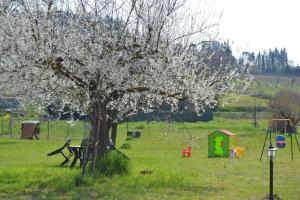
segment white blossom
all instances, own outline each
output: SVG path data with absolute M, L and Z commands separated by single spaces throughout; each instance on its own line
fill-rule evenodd
M 67 104 L 75 108 L 89 113 L 95 117 L 99 111 L 101 119 L 109 117 L 115 120 L 120 117 L 129 115 L 141 110 L 148 113 L 153 108 L 165 102 L 171 105 L 173 110 L 177 110 L 178 100 L 188 97 L 194 110 L 199 111 L 216 105 L 219 97 L 225 94 L 242 90 L 249 77 L 246 72 L 227 62 L 221 60 L 217 66 L 208 65 L 208 61 L 217 56 L 214 52 L 200 51 L 203 40 L 213 39 L 208 36 L 212 27 L 209 21 L 197 21 L 189 16 L 184 6 L 185 0 L 122 0 L 74 0 L 68 5 L 65 1 L 45 0 L 21 0 L 15 1 L 1 0 L 0 7 L 0 95 L 11 95 L 19 97 L 22 101 L 45 106 L 54 103 L 58 100 L 63 104 Z

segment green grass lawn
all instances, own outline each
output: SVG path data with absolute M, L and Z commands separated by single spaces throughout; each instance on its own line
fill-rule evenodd
M 252 128 L 250 120 L 234 119 L 225 119 L 218 116 L 214 121 L 206 123 L 187 123 L 188 131 L 179 123 L 175 125 L 168 125 L 164 123 L 157 123 L 153 122 L 148 125 L 142 122 L 129 124 L 129 130 L 141 129 L 142 134 L 141 138 L 126 141 L 126 124 L 122 124 L 119 128 L 119 135 L 117 139 L 118 146 L 128 142 L 132 148 L 122 151 L 130 157 L 131 170 L 129 175 L 109 177 L 86 178 L 85 182 L 80 181 L 81 170 L 78 166 L 74 169 L 56 166 L 63 160 L 60 156 L 47 157 L 46 154 L 63 145 L 66 135 L 63 128 L 66 122 L 56 122 L 61 124 L 54 127 L 62 127 L 53 130 L 50 140 L 46 140 L 46 125 L 42 124 L 41 140 L 21 140 L 16 137 L 12 139 L 5 137 L 0 138 L 0 199 L 171 199 L 192 199 L 215 200 L 224 199 L 229 200 L 260 199 L 268 195 L 269 171 L 268 161 L 265 154 L 261 163 L 259 157 L 264 138 L 263 130 L 265 122 L 261 122 L 260 128 Z M 290 145 L 278 151 L 274 166 L 274 191 L 285 200 L 300 200 L 300 190 L 299 186 L 300 174 L 300 156 L 294 144 L 295 157 L 292 163 L 290 156 Z M 220 158 L 208 158 L 207 141 L 207 134 L 218 128 L 230 130 L 237 135 L 237 143 L 246 148 L 246 155 L 240 159 Z M 192 158 L 181 158 L 181 150 L 189 145 L 188 132 L 198 138 L 192 150 Z M 153 174 L 140 174 L 144 170 L 151 170 Z M 80 144 L 80 139 L 73 140 L 73 144 Z M 81 134 L 79 130 L 77 139 Z

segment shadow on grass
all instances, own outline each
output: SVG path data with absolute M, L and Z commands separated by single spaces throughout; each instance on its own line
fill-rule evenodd
M 276 194 L 274 194 L 274 198 L 272 199 L 277 200 L 284 200 Z M 269 200 L 270 199 L 270 195 L 265 196 L 267 197 L 262 198 L 262 200 Z
M 1 140 L 0 145 L 15 144 L 17 143 L 13 141 L 12 141 L 2 141 Z

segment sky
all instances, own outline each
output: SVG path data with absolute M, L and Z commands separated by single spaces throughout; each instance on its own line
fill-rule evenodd
M 282 48 L 286 48 L 289 59 L 300 65 L 300 0 L 209 0 L 210 8 L 213 12 L 222 13 L 219 28 L 219 38 L 223 40 L 229 40 L 232 45 L 233 50 L 237 52 L 248 51 L 252 51 L 256 53 L 265 49 Z M 193 4 L 199 6 L 200 0 L 191 0 Z M 200 3 L 200 7 L 204 5 Z

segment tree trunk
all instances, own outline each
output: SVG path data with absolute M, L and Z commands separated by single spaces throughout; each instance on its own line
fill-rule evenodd
M 94 147 L 93 152 L 93 172 L 95 175 L 96 167 L 96 162 L 98 158 L 100 158 L 104 157 L 107 152 L 107 148 L 109 145 L 109 135 L 107 129 L 107 121 L 108 123 L 106 105 L 102 103 L 98 103 L 98 104 L 93 105 L 91 114 L 90 115 L 92 128 L 93 132 L 92 133 L 92 143 Z
M 110 129 L 112 128 L 113 120 L 110 118 L 109 117 L 107 124 L 107 128 L 106 126 L 108 134 L 110 133 Z M 110 138 L 109 143 L 111 146 L 111 140 Z
M 112 119 L 108 118 L 108 114 L 109 114 L 105 103 L 97 102 L 91 108 L 90 116 L 92 128 L 91 136 L 92 146 L 94 147 L 92 150 L 92 158 L 93 174 L 95 175 L 96 170 L 97 166 L 96 167 L 97 159 L 102 158 L 105 156 L 108 151 L 108 148 L 110 144 L 109 130 L 112 129 L 112 131 L 111 138 L 114 145 L 116 144 L 117 130 L 117 123 L 114 123 Z M 83 174 L 85 174 L 84 170 L 85 170 L 83 167 Z
M 114 146 L 116 146 L 116 142 L 117 132 L 117 123 L 113 123 L 112 126 L 111 135 L 111 139 Z
M 99 158 L 100 158 L 104 157 L 107 152 L 109 144 L 110 144 L 109 139 L 109 133 L 107 131 L 107 118 L 105 115 L 100 121 L 100 126 L 99 139 L 99 143 L 98 148 Z
M 111 135 L 109 143 L 111 146 L 111 141 L 114 147 L 115 146 L 116 146 L 117 129 L 117 123 L 114 122 L 113 119 L 108 119 L 107 125 L 106 129 L 107 127 L 107 132 L 109 133 L 111 129 Z

